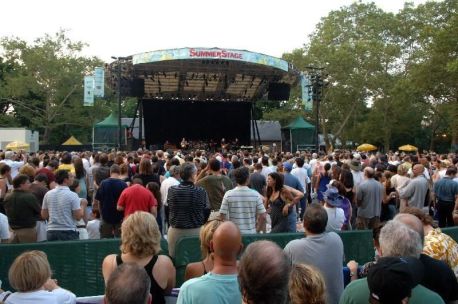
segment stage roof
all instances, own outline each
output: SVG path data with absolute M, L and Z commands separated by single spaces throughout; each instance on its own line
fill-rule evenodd
M 282 59 L 258 53 L 243 50 L 212 48 L 180 48 L 147 52 L 119 59 L 106 66 L 106 73 L 107 83 L 116 91 L 118 63 L 121 69 L 121 87 L 123 96 L 133 96 L 145 99 L 188 100 L 250 101 L 259 100 L 270 91 L 279 99 L 287 99 L 290 87 L 297 84 L 300 74 L 289 63 Z

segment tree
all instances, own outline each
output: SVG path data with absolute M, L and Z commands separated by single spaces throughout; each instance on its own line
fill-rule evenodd
M 55 132 L 60 133 L 66 129 L 90 128 L 95 120 L 106 114 L 106 102 L 96 103 L 95 108 L 82 106 L 83 92 L 83 77 L 93 71 L 94 67 L 101 65 L 101 61 L 96 58 L 87 58 L 79 55 L 85 46 L 83 42 L 72 42 L 66 35 L 65 31 L 61 30 L 53 36 L 46 35 L 30 44 L 18 38 L 3 38 L 0 43 L 4 50 L 4 63 L 14 67 L 14 71 L 5 75 L 4 95 L 2 101 L 8 103 L 15 117 L 20 120 L 22 124 L 33 129 L 38 129 L 42 131 L 42 143 L 49 144 L 51 137 Z M 60 138 L 54 138 L 56 144 Z

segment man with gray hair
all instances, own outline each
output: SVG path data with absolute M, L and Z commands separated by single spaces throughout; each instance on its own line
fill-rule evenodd
M 170 187 L 168 192 L 167 201 L 169 207 L 170 225 L 168 232 L 168 244 L 169 254 L 173 259 L 175 256 L 175 245 L 179 238 L 183 236 L 195 235 L 199 235 L 200 228 L 208 219 L 210 207 L 209 199 L 206 191 L 201 187 L 195 185 L 197 174 L 197 169 L 193 163 L 186 163 L 181 166 L 180 176 L 182 180 L 181 184 Z
M 422 251 L 423 244 L 419 234 L 401 222 L 396 220 L 388 221 L 381 230 L 379 239 L 382 257 L 401 257 L 419 258 Z M 371 296 L 368 285 L 367 277 L 351 282 L 345 289 L 340 300 L 339 304 L 367 304 Z M 408 303 L 422 303 L 426 304 L 433 303 L 445 303 L 437 293 L 425 287 L 421 283 L 412 289 L 411 296 Z M 425 266 L 424 278 L 430 275 Z M 423 268 L 416 271 L 423 272 Z
M 144 304 L 151 303 L 151 299 L 150 288 L 151 282 L 145 269 L 133 263 L 123 263 L 114 270 L 107 282 L 104 303 L 107 304 Z
M 404 199 L 407 200 L 407 206 L 411 207 L 415 207 L 421 209 L 423 209 L 425 203 L 425 199 L 429 188 L 428 184 L 428 180 L 424 177 L 424 165 L 418 164 L 413 166 L 413 177 L 407 185 L 399 190 L 399 195 L 400 199 Z
M 366 167 L 364 170 L 364 174 L 365 180 L 357 187 L 356 198 L 358 208 L 357 210 L 356 225 L 357 229 L 372 229 L 378 226 L 380 222 L 381 207 L 384 195 L 384 188 L 382 184 L 374 179 L 374 169 L 370 167 Z
M 407 226 L 418 234 L 420 238 L 420 254 L 419 259 L 423 264 L 426 274 L 421 282 L 422 285 L 431 290 L 439 294 L 445 302 L 449 302 L 458 300 L 458 283 L 452 269 L 444 262 L 433 258 L 425 254 L 421 253 L 423 251 L 424 239 L 423 223 L 414 215 L 405 213 L 402 213 L 395 216 L 394 221 L 405 224 Z M 387 238 L 386 242 L 404 242 L 387 234 L 386 238 Z M 401 243 L 393 246 L 404 247 Z M 383 243 L 381 239 L 379 243 Z M 384 253 L 382 247 L 382 253 Z

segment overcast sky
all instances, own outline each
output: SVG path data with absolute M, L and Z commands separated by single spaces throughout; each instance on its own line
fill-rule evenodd
M 69 37 L 73 40 L 79 40 L 90 44 L 83 54 L 98 57 L 110 63 L 110 56 L 125 56 L 143 52 L 162 49 L 188 47 L 213 47 L 243 49 L 279 57 L 284 53 L 303 46 L 319 21 L 331 11 L 352 3 L 351 0 L 227 0 L 133 0 L 127 1 L 113 0 L 109 1 L 95 0 L 9 0 L 1 2 L 0 36 L 17 36 L 28 41 L 42 36 L 46 33 L 53 34 L 61 28 L 69 30 Z M 396 12 L 403 7 L 404 0 L 375 0 L 376 5 L 387 11 Z M 415 4 L 424 3 L 424 0 L 413 0 Z

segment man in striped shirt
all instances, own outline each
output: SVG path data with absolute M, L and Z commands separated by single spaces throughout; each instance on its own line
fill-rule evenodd
M 237 187 L 225 193 L 220 210 L 220 216 L 223 220 L 228 219 L 236 224 L 239 228 L 242 234 L 256 233 L 256 224 L 258 219 L 258 226 L 262 226 L 265 221 L 266 215 L 266 210 L 263 204 L 262 196 L 256 191 L 248 187 L 249 177 L 249 171 L 247 167 L 242 167 L 234 170 L 234 176 L 237 183 Z

